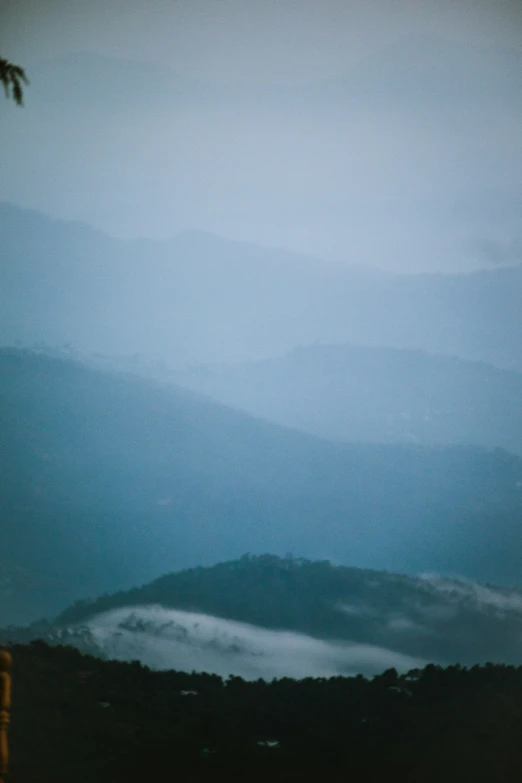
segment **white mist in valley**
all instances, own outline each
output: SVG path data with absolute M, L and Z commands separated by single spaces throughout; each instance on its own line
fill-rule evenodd
M 98 615 L 89 621 L 88 626 L 92 639 L 105 655 L 120 660 L 139 660 L 150 668 L 204 671 L 226 677 L 232 674 L 247 679 L 289 677 L 301 678 L 308 677 L 350 676 L 359 673 L 371 675 L 392 667 L 404 671 L 424 665 L 424 661 L 390 650 L 370 645 L 321 640 L 304 634 L 265 629 L 204 614 L 168 609 L 158 606 L 124 607 Z

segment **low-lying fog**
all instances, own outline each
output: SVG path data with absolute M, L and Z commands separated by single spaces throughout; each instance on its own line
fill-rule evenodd
M 404 671 L 424 665 L 423 661 L 383 648 L 362 644 L 322 641 L 303 634 L 270 630 L 203 614 L 167 609 L 156 606 L 142 606 L 106 612 L 95 617 L 87 624 L 94 641 L 101 650 L 112 658 L 127 660 L 137 659 L 152 668 L 205 671 L 226 677 L 232 674 L 248 679 L 283 677 L 287 676 L 296 678 L 362 674 L 372 675 L 392 667 Z

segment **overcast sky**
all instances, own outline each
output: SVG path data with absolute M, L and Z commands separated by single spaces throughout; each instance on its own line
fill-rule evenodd
M 3 0 L 0 39 L 2 51 L 17 62 L 38 59 L 72 51 L 89 51 L 121 57 L 165 63 L 182 73 L 208 80 L 258 80 L 296 83 L 341 74 L 360 58 L 409 33 L 428 33 L 477 44 L 522 47 L 522 3 L 518 0 L 153 0 L 146 2 L 133 0 Z
M 522 73 L 522 2 L 515 0 L 161 0 L 146 3 L 129 0 L 0 0 L 0 52 L 15 62 L 28 66 L 31 82 L 23 112 L 4 102 L 0 119 L 4 156 L 0 198 L 61 218 L 83 220 L 115 236 L 163 238 L 185 229 L 199 229 L 261 244 L 281 246 L 311 254 L 392 269 L 458 271 L 494 263 L 519 261 L 522 233 L 519 214 L 522 174 L 521 95 L 518 65 Z M 137 93 L 125 107 L 116 108 L 110 94 L 104 109 L 87 96 L 91 72 L 75 77 L 83 106 L 43 97 L 37 62 L 76 51 L 171 66 L 177 74 L 221 85 L 242 82 L 255 98 L 250 107 L 229 97 L 219 105 L 204 98 L 188 107 L 180 104 L 144 103 L 150 96 Z M 394 43 L 391 66 L 400 61 L 402 41 L 410 41 L 414 58 L 423 56 L 422 35 L 445 41 L 463 53 L 462 99 L 445 95 L 444 62 L 426 61 L 438 73 L 428 81 L 413 62 L 405 103 L 379 92 L 379 78 L 387 79 L 388 60 L 376 77 L 371 65 Z M 283 102 L 260 106 L 254 84 L 298 87 L 349 74 L 356 68 L 361 92 L 355 103 L 324 104 L 326 89 L 298 111 Z M 106 85 L 95 83 L 101 99 Z

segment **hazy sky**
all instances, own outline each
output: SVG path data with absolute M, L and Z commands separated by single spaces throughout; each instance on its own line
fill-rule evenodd
M 133 0 L 3 0 L 0 39 L 1 49 L 16 61 L 26 61 L 72 51 L 89 51 L 126 58 L 166 63 L 182 73 L 208 80 L 254 80 L 292 83 L 320 79 L 342 73 L 358 60 L 408 33 L 427 33 L 476 44 L 522 47 L 522 3 L 518 0 L 156 0 L 146 3 Z
M 189 0 L 153 0 L 147 3 L 124 0 L 0 0 L 0 52 L 28 68 L 32 83 L 23 112 L 4 102 L 0 116 L 3 152 L 0 198 L 61 218 L 81 220 L 116 236 L 163 238 L 190 228 L 211 231 L 232 238 L 279 246 L 321 256 L 397 270 L 462 270 L 492 263 L 519 261 L 522 231 L 520 216 L 522 88 L 522 2 L 518 0 Z M 43 99 L 45 85 L 39 83 L 39 61 L 77 51 L 169 66 L 178 74 L 222 86 L 241 82 L 246 92 L 217 99 L 209 89 L 190 104 L 169 103 L 149 72 L 123 74 L 122 85 L 141 79 L 141 88 L 124 103 L 112 100 L 122 92 L 87 63 L 66 95 Z M 313 82 L 318 90 L 299 107 L 279 94 L 262 104 L 258 84 L 293 90 Z M 359 94 L 350 102 L 330 97 L 325 80 L 353 73 Z M 424 50 L 422 36 L 429 36 L 454 50 Z M 410 42 L 411 73 L 401 65 L 402 41 Z M 460 91 L 448 98 L 453 66 Z M 52 78 L 59 87 L 68 65 Z M 402 85 L 396 97 L 393 93 L 395 74 Z

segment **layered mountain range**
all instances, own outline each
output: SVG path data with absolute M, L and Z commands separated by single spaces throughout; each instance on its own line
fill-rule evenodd
M 4 314 L 0 330 L 1 343 L 31 345 L 43 341 L 51 345 L 67 343 L 82 351 L 113 355 L 139 354 L 180 367 L 197 364 L 270 358 L 313 343 L 353 343 L 367 346 L 404 348 L 443 353 L 474 361 L 484 361 L 501 368 L 521 370 L 522 265 L 455 275 L 427 274 L 390 274 L 347 264 L 331 263 L 296 253 L 228 240 L 198 232 L 181 234 L 164 242 L 117 240 L 84 225 L 51 220 L 42 215 L 5 204 L 0 207 L 0 305 Z
M 193 227 L 253 242 L 289 247 L 350 262 L 396 269 L 465 270 L 487 263 L 514 263 L 520 259 L 520 52 L 514 49 L 459 42 L 447 38 L 412 34 L 362 58 L 334 79 L 316 79 L 310 84 L 255 84 L 245 75 L 236 83 L 203 82 L 178 74 L 161 63 L 124 60 L 88 52 L 72 53 L 43 62 L 25 62 L 30 80 L 23 114 L 7 105 L 0 118 L 0 127 L 6 146 L 0 197 L 66 218 L 84 220 L 114 235 L 164 237 Z
M 344 345 L 329 345 L 296 349 L 284 357 L 254 362 L 201 366 L 178 371 L 159 365 L 141 363 L 137 360 L 112 364 L 132 368 L 136 372 L 178 383 L 255 416 L 333 440 L 388 443 L 451 444 L 472 444 L 504 448 L 522 455 L 522 373 L 502 370 L 491 365 L 423 351 Z
M 522 510 L 522 458 L 501 449 L 336 443 L 250 417 L 179 387 L 17 349 L 0 351 L 2 482 L 3 593 L 2 624 L 49 615 L 76 598 L 130 586 L 176 568 L 271 550 L 276 553 L 328 558 L 355 565 L 401 571 L 441 571 L 509 585 L 520 580 L 520 517 Z

